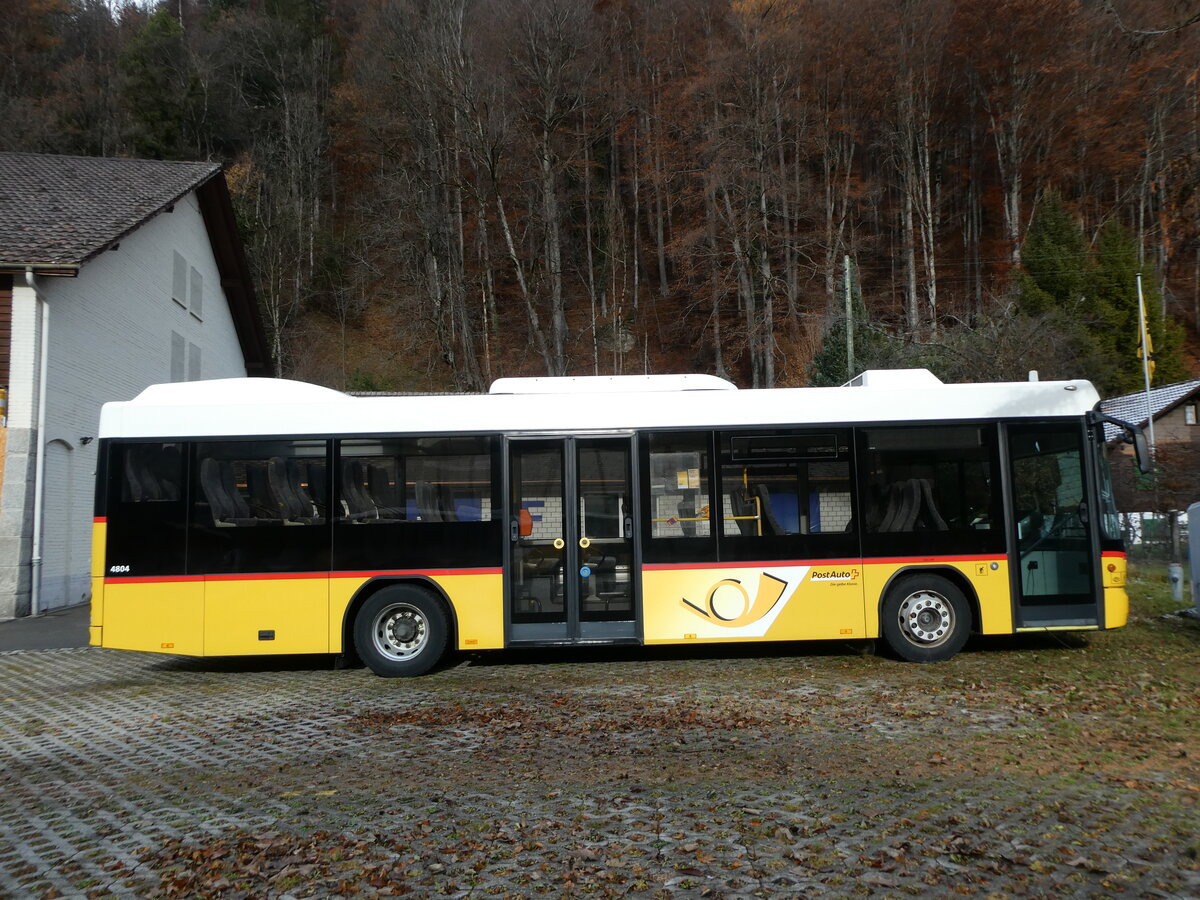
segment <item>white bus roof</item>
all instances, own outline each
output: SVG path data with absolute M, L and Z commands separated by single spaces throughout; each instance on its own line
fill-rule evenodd
M 489 394 L 528 394 L 669 392 L 703 390 L 738 390 L 735 384 L 716 376 L 701 374 L 677 374 L 673 375 L 631 375 L 501 378 L 493 382 L 489 390 Z
M 612 377 L 555 379 L 504 379 L 512 393 L 355 397 L 319 386 L 278 379 L 246 378 L 154 385 L 130 401 L 106 403 L 102 409 L 99 434 L 101 438 L 220 437 L 283 435 L 413 434 L 511 432 L 607 432 L 656 428 L 695 428 L 1042 418 L 1083 415 L 1100 400 L 1088 381 L 943 384 L 929 373 L 914 377 L 913 370 L 900 370 L 892 380 L 884 370 L 867 373 L 860 386 L 751 390 L 738 390 L 716 378 L 705 388 L 706 376 L 671 376 L 695 379 L 689 387 L 665 390 Z

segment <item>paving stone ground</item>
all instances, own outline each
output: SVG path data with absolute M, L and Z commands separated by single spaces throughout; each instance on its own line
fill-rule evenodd
M 639 650 L 621 655 L 508 655 L 460 660 L 420 680 L 385 681 L 363 670 L 333 670 L 324 658 L 193 660 L 91 649 L 0 654 L 0 896 L 17 898 L 264 897 L 897 897 L 959 894 L 986 897 L 1200 897 L 1196 766 L 1189 755 L 1118 753 L 1095 703 L 989 691 L 997 667 L 1013 665 L 1003 652 L 970 652 L 940 666 L 914 667 L 825 646 L 805 653 L 683 655 Z

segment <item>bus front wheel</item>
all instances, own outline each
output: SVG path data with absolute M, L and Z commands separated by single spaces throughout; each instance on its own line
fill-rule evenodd
M 385 677 L 410 677 L 427 673 L 442 656 L 447 643 L 448 625 L 445 612 L 440 602 L 426 591 L 411 585 L 395 585 L 383 589 L 369 598 L 358 612 L 354 626 L 354 643 L 358 655 L 375 674 Z
M 971 625 L 970 608 L 961 590 L 947 579 L 932 573 L 901 578 L 889 590 L 882 608 L 882 632 L 891 650 L 904 660 L 915 662 L 937 662 L 949 659 L 961 649 L 967 640 Z

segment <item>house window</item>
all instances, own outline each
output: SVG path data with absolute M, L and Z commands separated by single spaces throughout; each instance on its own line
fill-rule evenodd
M 201 348 L 195 344 L 189 343 L 188 350 L 187 380 L 192 381 L 201 380 Z
M 1197 411 L 1195 403 L 1184 406 L 1184 412 L 1185 424 L 1193 426 L 1197 424 Z
M 190 269 L 190 284 L 189 309 L 192 315 L 198 319 L 202 319 L 203 293 L 203 279 L 201 273 L 194 267 Z
M 188 268 L 185 258 L 176 250 L 173 256 L 173 275 L 172 300 L 180 306 L 186 308 L 187 304 L 187 288 Z
M 170 382 L 180 382 L 185 380 L 186 344 L 184 337 L 176 332 L 171 331 L 171 340 Z

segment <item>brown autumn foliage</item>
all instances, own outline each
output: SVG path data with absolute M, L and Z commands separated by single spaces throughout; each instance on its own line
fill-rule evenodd
M 1005 315 L 1024 234 L 1037 199 L 1052 188 L 1069 203 L 1090 238 L 1113 219 L 1131 229 L 1174 317 L 1195 326 L 1200 317 L 1200 242 L 1194 186 L 1200 161 L 1198 30 L 1173 0 L 865 0 L 593 0 L 176 0 L 155 8 L 87 0 L 0 0 L 8 57 L 0 69 L 4 149 L 222 159 L 228 166 L 280 372 L 345 389 L 481 389 L 499 375 L 708 371 L 754 386 L 804 383 L 826 330 L 843 314 L 844 258 L 852 257 L 854 287 L 871 319 L 897 334 L 925 341 Z

